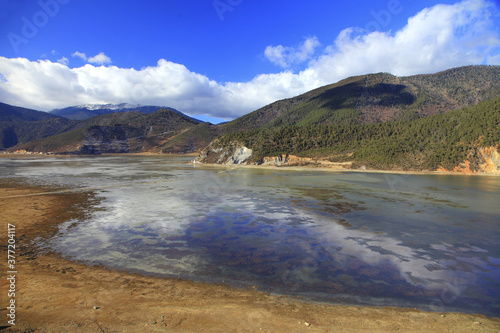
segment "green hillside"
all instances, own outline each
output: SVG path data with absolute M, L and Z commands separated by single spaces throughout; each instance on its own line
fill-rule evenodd
M 234 141 L 243 142 L 245 146 L 254 150 L 251 162 L 257 162 L 265 156 L 275 156 L 283 154 L 291 154 L 306 157 L 324 158 L 333 162 L 354 161 L 357 166 L 364 165 L 372 169 L 434 170 L 440 166 L 451 169 L 466 159 L 468 153 L 479 147 L 498 147 L 500 143 L 500 97 L 496 99 L 466 108 L 410 121 L 398 121 L 374 124 L 330 124 L 299 126 L 291 125 L 227 134 L 220 138 L 220 144 L 224 146 Z
M 155 152 L 170 153 L 192 153 L 200 150 L 209 145 L 211 141 L 221 134 L 219 126 L 208 123 L 202 123 L 190 128 L 171 138 L 167 141 L 161 144 L 154 150 Z
M 334 125 L 370 124 L 402 120 L 412 120 L 476 104 L 500 96 L 500 66 L 469 66 L 452 69 L 434 74 L 399 77 L 385 73 L 372 74 L 353 77 L 311 91 L 296 97 L 276 102 L 241 117 L 224 125 L 223 128 L 226 133 L 255 129 L 285 126 Z

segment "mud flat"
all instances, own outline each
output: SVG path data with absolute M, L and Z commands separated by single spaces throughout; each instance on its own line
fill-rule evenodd
M 167 330 L 179 332 L 346 332 L 385 332 L 398 330 L 408 332 L 500 332 L 500 319 L 471 314 L 422 312 L 416 309 L 402 308 L 348 306 L 306 302 L 296 299 L 271 295 L 255 290 L 240 290 L 221 285 L 216 285 L 173 279 L 156 278 L 110 270 L 99 266 L 90 266 L 66 260 L 53 253 L 40 251 L 35 245 L 37 237 L 51 237 L 56 233 L 59 224 L 70 219 L 82 219 L 92 209 L 97 200 L 92 193 L 31 186 L 15 181 L 0 178 L 0 241 L 3 261 L 7 258 L 8 224 L 15 225 L 16 253 L 16 273 L 15 291 L 16 313 L 15 326 L 9 326 L 7 313 L 9 282 L 4 277 L 0 281 L 0 291 L 2 295 L 0 309 L 0 331 L 12 332 L 163 332 Z M 2 271 L 6 272 L 6 265 L 2 263 Z

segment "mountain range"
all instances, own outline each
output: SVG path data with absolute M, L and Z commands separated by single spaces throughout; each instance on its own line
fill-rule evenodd
M 405 124 L 400 126 L 411 127 L 423 119 L 441 116 L 444 120 L 453 111 L 494 100 L 500 96 L 500 66 L 466 66 L 433 74 L 400 77 L 385 73 L 354 76 L 327 86 L 321 87 L 296 97 L 280 100 L 224 124 L 214 125 L 197 120 L 168 107 L 119 104 L 119 105 L 84 105 L 54 110 L 50 114 L 0 103 L 0 147 L 9 150 L 24 149 L 29 151 L 53 152 L 55 153 L 127 153 L 127 152 L 186 153 L 199 152 L 210 145 L 234 147 L 236 141 L 254 151 L 251 163 L 260 163 L 266 155 L 293 154 L 315 158 L 346 160 L 340 157 L 344 152 L 335 148 L 325 135 L 319 135 L 316 129 L 323 128 L 326 132 L 335 130 L 348 133 L 347 137 L 356 137 L 355 133 L 364 133 L 368 127 L 386 131 L 387 126 L 382 124 Z M 304 136 L 325 136 L 325 143 L 318 139 L 312 144 L 311 137 Z M 360 149 L 350 145 L 351 156 Z M 290 142 L 284 143 L 276 137 L 277 133 Z M 211 159 L 199 159 L 202 163 Z M 376 163 L 364 163 L 376 167 Z M 360 142 L 368 138 L 359 137 Z M 408 168 L 410 161 L 404 161 Z
M 67 107 L 62 109 L 55 109 L 50 112 L 51 114 L 73 120 L 85 120 L 96 116 L 113 113 L 122 113 L 132 111 L 138 111 L 146 114 L 153 113 L 161 109 L 169 109 L 173 111 L 180 112 L 175 109 L 163 106 L 146 106 L 123 103 L 119 104 L 90 104 Z

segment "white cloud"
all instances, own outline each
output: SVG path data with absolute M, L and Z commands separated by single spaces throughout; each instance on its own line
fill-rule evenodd
M 92 57 L 86 57 L 88 56 L 84 53 L 77 51 L 72 54 L 72 57 L 76 57 L 81 59 L 86 62 L 99 65 L 109 64 L 112 63 L 111 59 L 102 52 Z
M 408 20 L 408 24 L 402 29 L 394 34 L 383 32 L 374 32 L 367 34 L 360 29 L 350 28 L 341 32 L 333 45 L 327 48 L 327 53 L 318 59 L 311 65 L 319 75 L 319 79 L 323 82 L 335 77 L 340 78 L 345 76 L 372 72 L 389 72 L 396 75 L 407 75 L 434 72 L 453 67 L 471 64 L 482 64 L 488 56 L 490 47 L 500 45 L 498 37 L 494 31 L 490 16 L 491 12 L 495 10 L 494 5 L 482 0 L 467 0 L 453 5 L 437 5 L 431 8 L 427 8 Z
M 293 65 L 302 63 L 307 60 L 308 60 L 313 56 L 315 52 L 317 47 L 321 45 L 317 37 L 314 36 L 306 39 L 303 44 L 296 47 L 285 47 L 281 45 L 275 46 L 267 46 L 264 52 L 264 54 L 268 60 L 275 64 L 284 68 L 288 68 Z
M 495 56 L 488 57 L 487 62 L 488 65 L 500 65 L 500 52 L 499 50 L 499 54 Z
M 58 64 L 59 63 L 67 66 L 69 63 L 69 59 L 65 57 L 60 58 L 62 59 L 57 60 Z
M 323 85 L 335 82 L 349 76 L 383 71 L 399 75 L 409 75 L 435 72 L 457 66 L 482 63 L 499 64 L 500 42 L 492 22 L 493 4 L 484 0 L 466 0 L 452 5 L 438 5 L 425 9 L 410 19 L 405 27 L 393 33 L 385 32 L 368 32 L 360 28 L 348 28 L 340 33 L 333 44 L 325 47 L 321 55 L 311 59 L 319 47 L 319 41 L 314 37 L 308 39 L 298 47 L 292 48 L 282 46 L 268 47 L 265 54 L 277 64 L 286 68 L 305 61 L 310 61 L 304 70 L 296 73 L 289 69 L 275 74 L 261 74 L 247 82 L 234 82 L 218 83 L 179 64 L 160 59 L 156 65 L 140 69 L 98 66 L 112 62 L 103 52 L 89 59 L 84 53 L 76 52 L 71 55 L 93 63 L 77 68 L 69 68 L 62 57 L 62 63 L 55 63 L 47 60 L 31 61 L 21 58 L 11 59 L 0 57 L 0 101 L 11 104 L 45 110 L 86 103 L 119 103 L 124 102 L 170 106 L 194 116 L 203 114 L 229 119 L 237 117 L 279 99 L 291 97 Z
M 105 64 L 109 64 L 112 62 L 111 59 L 102 52 L 97 55 L 93 57 L 88 58 L 88 62 L 91 63 L 101 65 Z
M 87 61 L 87 57 L 85 53 L 82 53 L 78 51 L 77 51 L 72 54 L 72 57 L 77 57 L 83 60 L 83 61 Z

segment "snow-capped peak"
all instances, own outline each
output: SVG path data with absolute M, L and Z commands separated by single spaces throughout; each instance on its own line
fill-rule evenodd
M 141 105 L 137 104 L 122 103 L 120 104 L 89 104 L 79 105 L 75 107 L 78 108 L 90 110 L 95 110 L 106 109 L 110 110 L 127 109 L 131 109 L 141 107 Z

